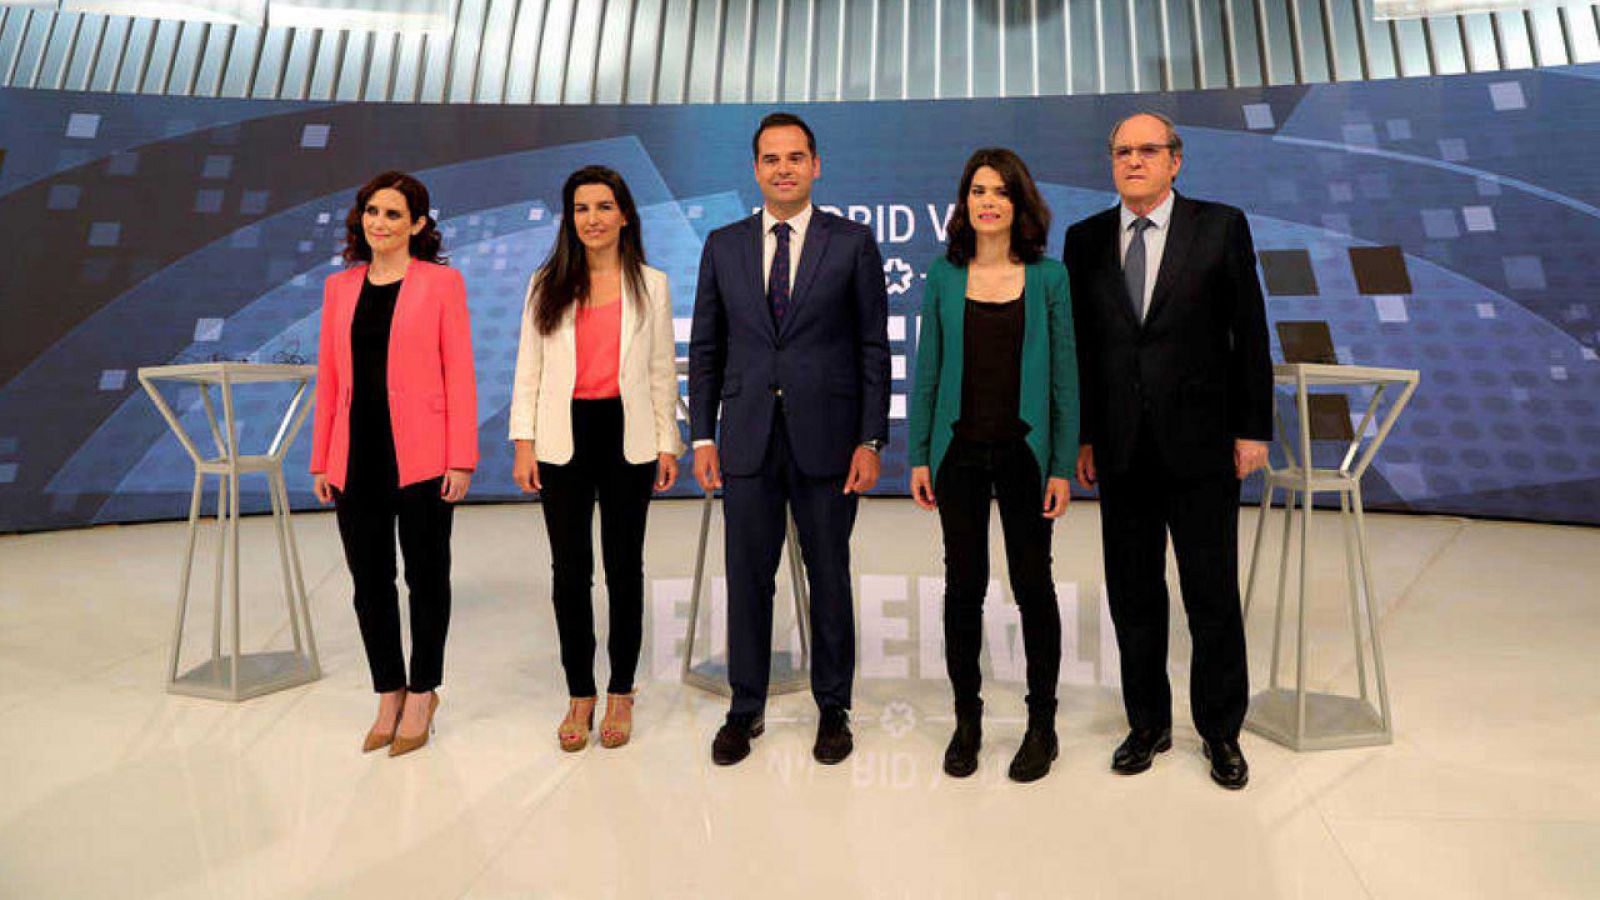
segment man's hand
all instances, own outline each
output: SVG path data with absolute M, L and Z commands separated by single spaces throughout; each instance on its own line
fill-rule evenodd
M 1242 481 L 1255 471 L 1266 466 L 1268 459 L 1268 444 L 1264 442 L 1240 438 L 1235 440 L 1234 457 L 1236 469 L 1236 477 Z
M 918 466 L 912 468 L 910 479 L 910 487 L 913 499 L 919 507 L 931 511 L 936 510 L 937 506 L 933 488 L 931 470 L 930 466 Z
M 860 446 L 855 449 L 844 488 L 842 493 L 863 493 L 871 489 L 877 482 L 881 471 L 881 461 L 878 453 L 864 446 Z
M 1043 514 L 1046 519 L 1055 519 L 1061 517 L 1067 510 L 1071 497 L 1071 491 L 1069 479 L 1062 477 L 1050 477 L 1047 481 Z
M 723 486 L 717 446 L 710 444 L 694 447 L 694 476 L 704 492 L 710 493 Z
M 1076 476 L 1079 484 L 1087 490 L 1091 490 L 1096 487 L 1097 481 L 1093 447 L 1091 444 L 1085 444 L 1080 447 L 1076 469 Z
M 531 493 L 542 490 L 538 465 L 532 441 L 518 439 L 514 444 L 513 480 L 523 493 Z

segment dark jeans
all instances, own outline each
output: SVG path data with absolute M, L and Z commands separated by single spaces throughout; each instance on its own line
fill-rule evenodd
M 440 498 L 442 477 L 392 489 L 377 488 L 335 492 L 337 521 L 354 586 L 354 602 L 375 691 L 386 692 L 407 688 L 417 693 L 433 690 L 441 683 L 444 650 L 450 615 L 450 543 L 454 506 Z M 402 646 L 396 577 L 396 526 L 404 562 L 411 614 L 412 650 L 409 681 Z
M 647 511 L 656 475 L 656 463 L 631 464 L 622 453 L 623 413 L 620 399 L 572 400 L 573 456 L 567 464 L 539 463 L 542 505 L 552 553 L 554 606 L 569 697 L 594 697 L 597 693 L 593 670 L 596 645 L 592 599 L 594 563 L 592 520 L 597 498 L 601 516 L 601 541 L 609 607 L 610 693 L 631 693 L 641 645 L 643 610 L 643 552 Z
M 1239 589 L 1237 537 L 1240 482 L 1229 471 L 1202 478 L 1176 479 L 1167 471 L 1146 431 L 1137 446 L 1133 468 L 1121 473 L 1101 472 L 1100 487 L 1104 556 L 1109 605 L 1118 638 L 1126 713 L 1132 728 L 1165 728 L 1171 724 L 1171 695 L 1167 674 L 1169 610 L 1166 570 L 1167 534 L 1171 534 L 1192 644 L 1190 707 L 1197 730 L 1208 739 L 1231 740 L 1238 736 L 1248 706 L 1248 673 Z
M 1061 625 L 1051 568 L 1052 520 L 1043 517 L 1044 494 L 1040 468 L 1022 438 L 995 444 L 958 439 L 953 440 L 938 472 L 935 490 L 944 543 L 946 574 L 944 626 L 947 667 L 958 709 L 970 709 L 978 705 L 981 683 L 979 660 L 983 629 L 982 607 L 989 581 L 989 519 L 991 498 L 998 502 L 1011 586 L 1021 617 L 1028 691 L 1027 702 L 1031 716 L 1054 716 L 1061 652 Z

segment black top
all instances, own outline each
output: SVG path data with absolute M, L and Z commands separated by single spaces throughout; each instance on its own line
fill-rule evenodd
M 398 487 L 398 473 L 387 385 L 387 368 L 390 332 L 402 280 L 380 286 L 364 280 L 351 326 L 353 378 L 350 418 L 350 461 L 346 479 L 346 492 L 393 490 Z
M 1030 428 L 1020 419 L 1021 357 L 1025 324 L 1022 297 L 1003 302 L 980 302 L 967 297 L 964 316 L 963 375 L 960 418 L 953 424 L 954 436 L 972 441 L 1003 442 L 1024 437 Z

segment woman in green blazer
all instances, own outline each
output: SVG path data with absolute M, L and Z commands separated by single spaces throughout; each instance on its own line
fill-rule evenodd
M 966 164 L 948 231 L 947 252 L 927 270 L 909 427 L 910 486 L 917 504 L 940 515 L 946 566 L 944 625 L 947 667 L 954 691 L 957 725 L 944 759 L 944 771 L 957 778 L 974 773 L 981 741 L 980 652 L 982 641 L 982 605 L 989 581 L 988 526 L 991 497 L 998 501 L 1013 594 L 1020 609 L 1027 666 L 1029 725 L 1008 773 L 1013 780 L 1033 781 L 1046 775 L 1057 753 L 1055 688 L 1060 666 L 1060 621 L 1051 569 L 1052 523 L 1066 511 L 1078 442 L 1077 366 L 1066 268 L 1043 255 L 1051 216 L 1022 160 L 1009 149 L 978 150 Z

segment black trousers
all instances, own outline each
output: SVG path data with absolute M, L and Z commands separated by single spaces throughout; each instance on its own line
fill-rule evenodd
M 656 475 L 656 463 L 632 464 L 623 457 L 623 413 L 620 399 L 572 400 L 573 456 L 567 464 L 539 463 L 543 512 L 551 546 L 553 573 L 553 597 L 563 666 L 570 697 L 594 697 L 597 693 L 593 670 L 596 645 L 592 599 L 594 564 L 592 520 L 597 498 L 601 516 L 601 543 L 609 606 L 609 693 L 631 693 L 642 641 L 643 601 L 643 553 L 647 512 Z
M 442 477 L 396 488 L 356 488 L 335 494 L 337 519 L 348 565 L 354 584 L 354 603 L 375 691 L 386 692 L 407 688 L 414 692 L 428 692 L 441 684 L 444 650 L 450 615 L 450 543 L 454 506 L 440 498 Z M 396 581 L 396 525 L 410 603 L 412 646 L 409 680 L 402 645 Z
M 787 532 L 786 508 L 793 512 L 809 586 L 812 660 L 811 687 L 817 706 L 850 709 L 855 661 L 855 636 L 850 571 L 850 543 L 859 495 L 842 493 L 846 475 L 816 478 L 803 473 L 795 461 L 780 404 L 760 471 L 750 476 L 724 476 L 725 551 L 729 598 L 728 621 L 728 653 L 732 716 L 755 716 L 765 709 L 770 676 L 775 578 Z
M 1061 625 L 1051 568 L 1052 520 L 1043 517 L 1044 492 L 1040 469 L 1025 441 L 1018 439 L 1001 443 L 981 443 L 957 438 L 953 441 L 941 465 L 935 489 L 944 544 L 946 573 L 944 624 L 946 662 L 958 710 L 971 710 L 979 704 L 981 677 L 979 661 L 983 630 L 982 608 L 989 581 L 989 521 L 991 498 L 998 503 L 1011 587 L 1021 615 L 1030 716 L 1054 716 L 1061 654 Z
M 1170 530 L 1178 567 L 1180 585 L 1193 645 L 1191 667 L 1191 713 L 1200 735 L 1213 740 L 1236 740 L 1248 706 L 1248 672 L 1239 588 L 1237 538 L 1240 483 L 1231 472 L 1200 478 L 1176 479 L 1169 474 L 1146 430 L 1141 433 L 1132 468 L 1122 473 L 1101 472 L 1100 487 L 1104 558 L 1110 609 L 1120 649 L 1124 703 L 1131 728 L 1165 728 L 1171 724 L 1171 693 L 1167 675 L 1169 600 L 1166 579 L 1166 541 Z

